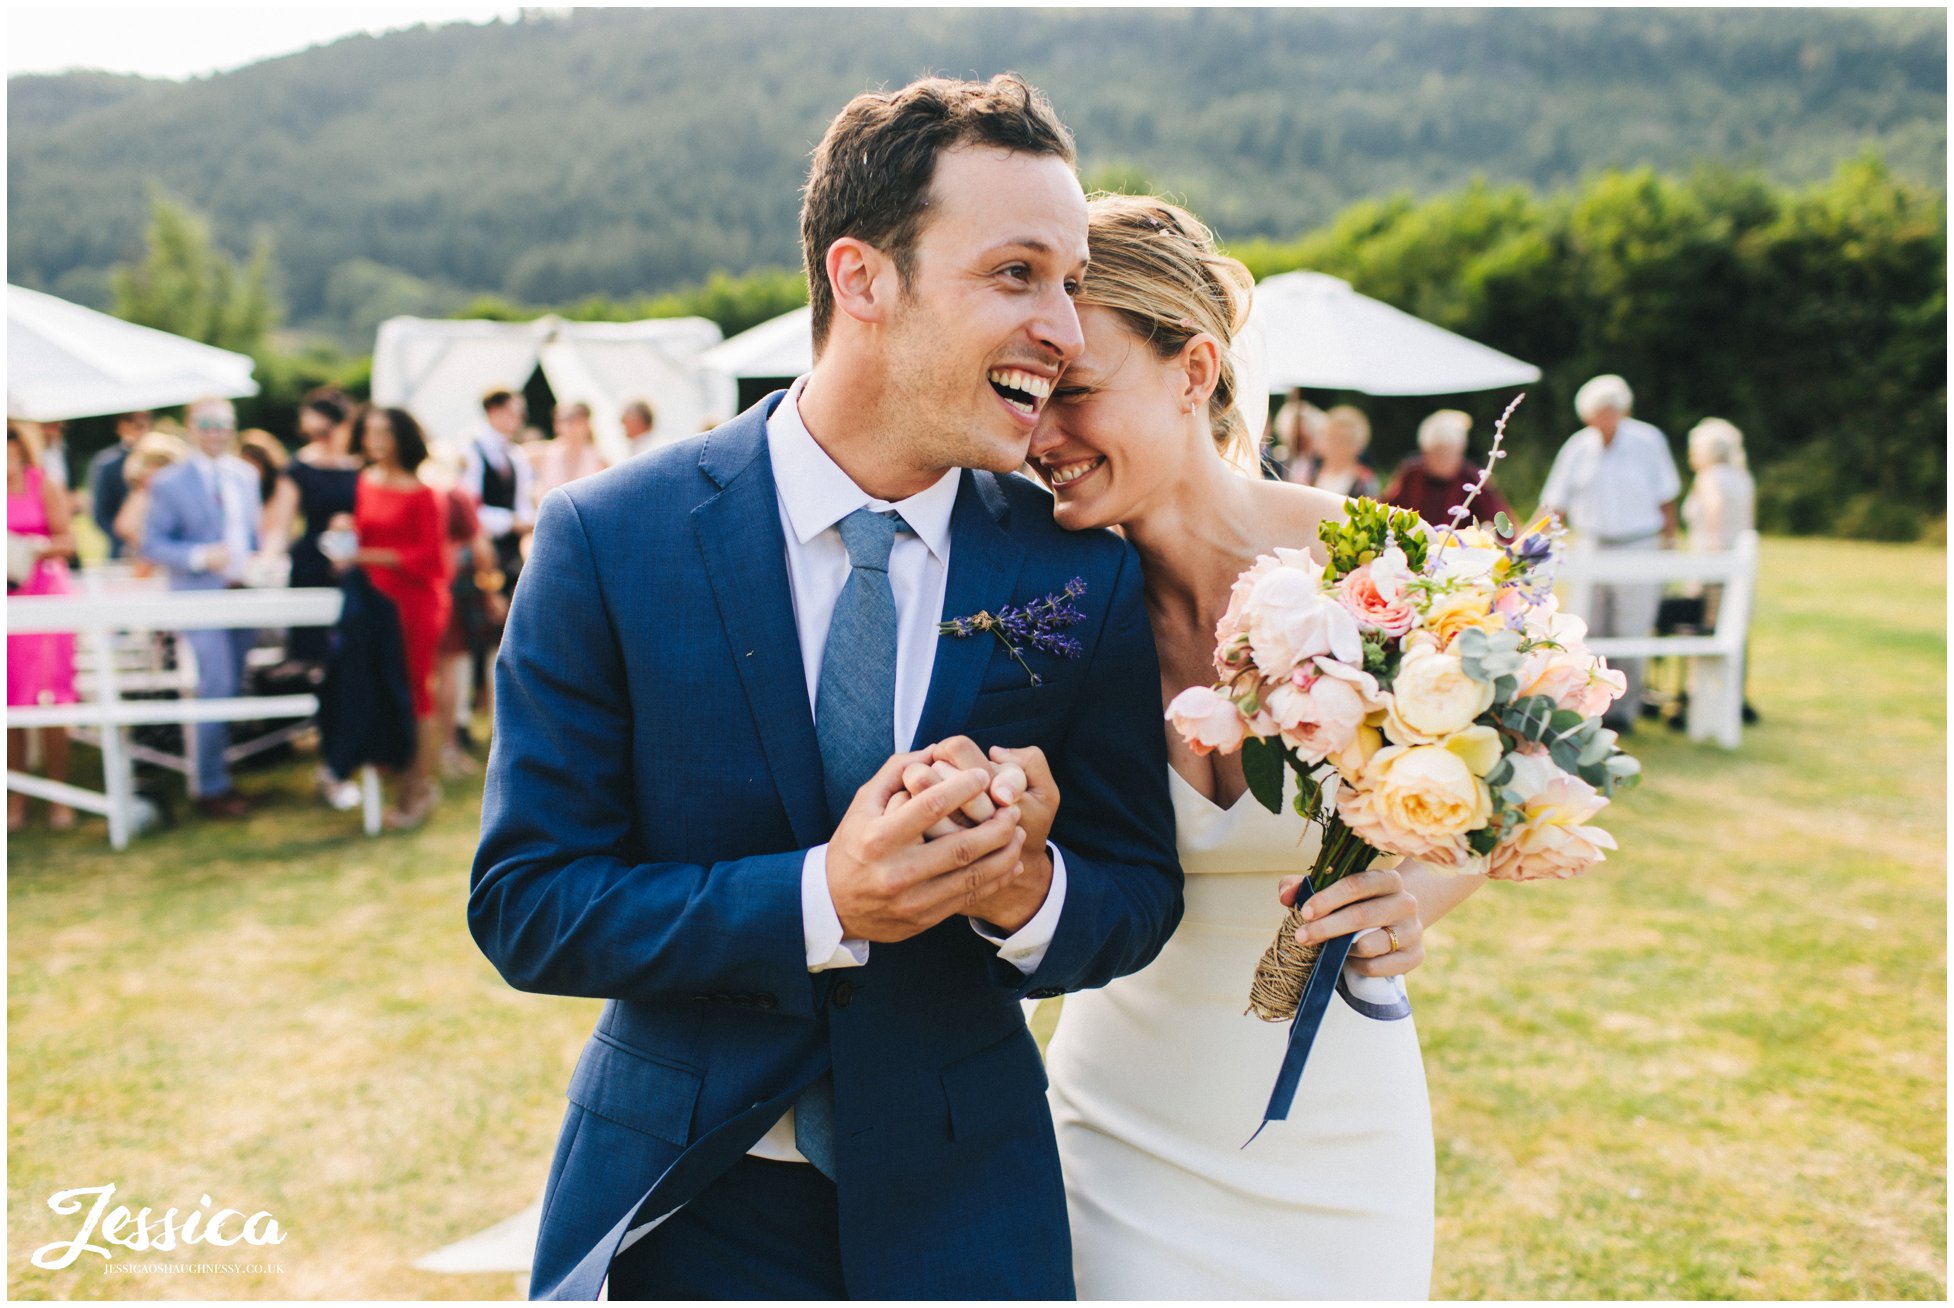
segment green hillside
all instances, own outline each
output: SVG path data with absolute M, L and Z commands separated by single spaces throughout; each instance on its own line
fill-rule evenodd
M 542 305 L 698 284 L 711 270 L 797 264 L 794 217 L 806 154 L 830 115 L 854 92 L 932 71 L 971 76 L 1015 67 L 1047 90 L 1078 136 L 1087 179 L 1136 178 L 1183 195 L 1230 239 L 1295 237 L 1368 195 L 1452 192 L 1475 176 L 1549 192 L 1609 166 L 1681 173 L 1703 158 L 1758 169 L 1781 182 L 1812 183 L 1869 144 L 1901 175 L 1937 183 L 1945 171 L 1946 15 L 1931 10 L 1069 11 L 1059 10 L 590 10 L 567 16 L 358 38 L 182 85 L 90 74 L 9 79 L 10 278 L 105 305 L 108 267 L 137 252 L 153 182 L 211 215 L 221 241 L 241 252 L 270 232 L 292 320 L 333 328 L 376 298 L 436 312 L 480 291 Z

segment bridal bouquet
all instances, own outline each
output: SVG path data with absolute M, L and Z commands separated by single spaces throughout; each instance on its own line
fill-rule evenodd
M 1391 854 L 1435 868 L 1513 881 L 1570 877 L 1601 860 L 1616 842 L 1591 821 L 1640 771 L 1599 717 L 1625 690 L 1625 678 L 1585 649 L 1586 623 L 1560 610 L 1551 588 L 1562 532 L 1550 517 L 1517 534 L 1503 513 L 1492 528 L 1463 527 L 1471 495 L 1446 528 L 1429 528 L 1413 513 L 1361 498 L 1319 531 L 1330 561 L 1319 565 L 1307 550 L 1279 548 L 1239 576 L 1217 630 L 1214 685 L 1190 687 L 1173 700 L 1166 715 L 1196 752 L 1239 752 L 1249 789 L 1273 813 L 1281 810 L 1286 770 L 1296 774 L 1295 812 L 1324 830 L 1307 888 L 1308 895 Z M 1256 971 L 1249 1004 L 1265 1020 L 1299 1019 L 1291 1032 L 1290 1094 L 1351 944 L 1348 935 L 1313 947 L 1296 943 L 1304 893 Z M 1274 1110 L 1288 1108 L 1280 1081 Z

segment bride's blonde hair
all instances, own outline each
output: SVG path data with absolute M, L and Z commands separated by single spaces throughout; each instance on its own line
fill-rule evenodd
M 1258 458 L 1239 401 L 1233 345 L 1248 318 L 1254 278 L 1240 261 L 1219 252 L 1213 232 L 1189 211 L 1157 197 L 1095 193 L 1088 202 L 1089 262 L 1077 301 L 1110 309 L 1163 360 L 1175 357 L 1195 334 L 1206 331 L 1220 344 L 1220 377 L 1207 406 L 1217 452 L 1239 470 L 1254 473 Z

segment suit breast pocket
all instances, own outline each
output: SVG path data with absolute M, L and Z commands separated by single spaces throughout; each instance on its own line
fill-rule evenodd
M 972 732 L 1004 724 L 1013 724 L 1051 716 L 1058 706 L 1058 693 L 1053 687 L 1041 685 L 981 692 L 975 701 L 966 720 L 966 730 Z

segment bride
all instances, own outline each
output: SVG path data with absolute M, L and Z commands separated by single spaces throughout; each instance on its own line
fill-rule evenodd
M 1237 756 L 1196 755 L 1165 725 L 1186 890 L 1186 917 L 1157 960 L 1143 971 L 1068 997 L 1047 1056 L 1081 1298 L 1427 1298 L 1433 1241 L 1434 1147 L 1422 1060 L 1401 976 L 1422 961 L 1421 929 L 1474 891 L 1480 881 L 1414 867 L 1361 872 L 1318 896 L 1325 910 L 1304 928 L 1312 942 L 1360 931 L 1286 1121 L 1271 1123 L 1248 1147 L 1280 1065 L 1289 1028 L 1243 1015 L 1251 976 L 1316 850 L 1317 832 L 1287 809 L 1275 816 L 1249 797 Z M 1341 515 L 1344 500 L 1322 490 L 1259 479 L 1240 411 L 1236 389 L 1230 346 L 1247 310 L 1252 279 L 1191 213 L 1155 199 L 1107 195 L 1089 205 L 1090 270 L 1078 299 L 1086 350 L 1064 374 L 1031 442 L 1031 464 L 1055 494 L 1057 522 L 1070 530 L 1117 525 L 1140 553 L 1165 703 L 1187 686 L 1211 683 L 1214 631 L 1236 576 L 1273 547 L 1307 544 L 1322 561 L 1317 524 Z

